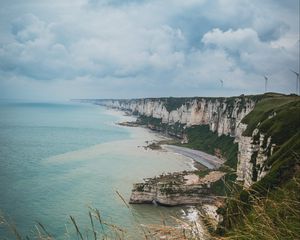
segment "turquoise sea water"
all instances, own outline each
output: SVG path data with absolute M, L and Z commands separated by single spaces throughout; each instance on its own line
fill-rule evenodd
M 180 210 L 177 208 L 167 208 L 144 205 L 136 206 L 130 211 L 126 208 L 114 191 L 117 190 L 124 194 L 124 198 L 128 200 L 132 183 L 140 180 L 145 176 L 150 176 L 164 171 L 188 168 L 187 163 L 163 154 L 157 153 L 148 154 L 135 148 L 128 148 L 137 135 L 141 137 L 140 131 L 146 131 L 117 126 L 113 123 L 120 119 L 119 115 L 111 114 L 105 109 L 99 106 L 86 104 L 64 103 L 0 103 L 0 209 L 5 216 L 14 222 L 21 233 L 29 235 L 37 221 L 43 223 L 56 238 L 63 239 L 66 227 L 73 231 L 72 226 L 69 222 L 69 215 L 74 215 L 84 231 L 89 222 L 88 215 L 88 206 L 98 208 L 103 218 L 124 228 L 128 229 L 132 238 L 138 238 L 132 213 L 140 218 L 142 223 L 158 223 L 161 219 L 161 214 L 170 214 Z M 8 233 L 0 225 L 0 236 L 4 236 Z

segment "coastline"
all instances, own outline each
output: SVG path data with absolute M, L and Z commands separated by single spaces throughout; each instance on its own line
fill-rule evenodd
M 184 147 L 172 145 L 161 145 L 163 149 L 169 150 L 179 154 L 183 155 L 192 159 L 196 162 L 204 166 L 209 169 L 218 169 L 224 162 L 225 161 L 217 157 L 206 153 L 202 151 L 192 149 Z
M 159 151 L 164 151 L 172 153 L 176 155 L 179 155 L 191 160 L 193 166 L 190 170 L 202 170 L 207 168 L 211 170 L 219 168 L 224 162 L 224 160 L 217 157 L 218 156 L 211 155 L 199 150 L 195 150 L 190 148 L 178 146 L 170 144 L 160 144 L 161 141 L 170 141 L 175 139 L 162 133 L 154 131 L 142 125 L 134 124 L 137 118 L 132 115 L 125 115 L 125 112 L 123 110 L 107 108 L 108 113 L 119 117 L 121 119 L 115 123 L 118 127 L 133 128 L 137 128 L 144 129 L 154 136 L 152 140 L 148 139 L 145 141 L 146 145 L 142 147 L 151 148 L 150 145 L 153 144 L 157 145 L 159 149 L 153 149 Z
M 136 117 L 132 115 L 125 115 L 124 111 L 118 109 L 106 108 L 107 113 L 118 117 L 119 118 L 118 122 L 114 122 L 115 125 L 122 128 L 130 128 L 132 129 L 131 134 L 131 138 L 139 138 L 139 144 L 135 144 L 139 148 L 143 148 L 147 150 L 149 151 L 147 152 L 153 151 L 157 151 L 163 153 L 171 154 L 175 156 L 176 157 L 180 156 L 184 161 L 188 161 L 190 164 L 189 168 L 184 170 L 186 170 L 191 171 L 205 168 L 205 166 L 200 163 L 193 158 L 187 155 L 174 151 L 171 149 L 163 148 L 159 150 L 151 150 L 153 149 L 148 150 L 151 143 L 158 143 L 162 141 L 166 141 L 173 140 L 173 138 L 165 135 L 162 133 L 154 131 L 148 128 L 141 125 L 136 126 L 132 126 L 124 125 L 121 123 L 128 122 L 135 122 L 137 118 L 138 117 Z M 142 132 L 146 133 L 144 137 L 145 137 L 144 141 L 142 143 L 142 139 L 140 139 L 140 133 Z M 141 130 L 136 130 L 136 129 L 140 129 Z

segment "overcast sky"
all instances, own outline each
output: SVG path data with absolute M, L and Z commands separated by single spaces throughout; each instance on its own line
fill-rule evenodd
M 19 0 L 0 0 L 0 98 L 11 98 L 41 100 L 61 100 L 73 98 L 122 98 L 176 96 L 228 96 L 244 94 L 264 93 L 264 75 L 268 76 L 269 82 L 268 90 L 286 93 L 296 92 L 296 77 L 289 69 L 299 71 L 299 0 L 141 0 Z M 221 87 L 221 78 L 225 83 Z

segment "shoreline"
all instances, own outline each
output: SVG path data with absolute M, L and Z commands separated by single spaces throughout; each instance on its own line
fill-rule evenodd
M 206 168 L 206 166 L 202 164 L 198 161 L 191 157 L 184 154 L 182 154 L 172 150 L 163 148 L 159 149 L 152 149 L 148 146 L 152 143 L 160 145 L 159 142 L 163 141 L 174 140 L 174 138 L 157 131 L 154 131 L 146 127 L 141 125 L 129 124 L 127 123 L 132 123 L 136 121 L 137 117 L 130 115 L 124 111 L 119 109 L 111 108 L 106 107 L 107 114 L 108 114 L 116 116 L 120 118 L 117 122 L 114 122 L 115 125 L 119 127 L 130 128 L 135 129 L 133 128 L 144 129 L 154 137 L 151 139 L 145 139 L 144 144 L 145 145 L 140 145 L 136 147 L 140 148 L 141 147 L 146 149 L 149 148 L 153 151 L 167 152 L 170 154 L 178 155 L 182 158 L 189 160 L 191 165 L 187 171 L 202 170 Z M 131 138 L 134 138 L 135 133 L 131 132 Z M 170 146 L 174 146 L 172 145 L 167 145 Z
M 181 146 L 172 145 L 167 143 L 161 144 L 161 140 L 155 139 L 149 141 L 144 141 L 147 145 L 141 147 L 149 148 L 153 150 L 160 151 L 166 151 L 170 153 L 177 154 L 184 157 L 192 160 L 193 167 L 189 170 L 205 170 L 203 169 L 215 170 L 219 168 L 224 162 L 224 160 L 214 155 L 209 154 L 202 151 L 189 148 Z M 176 139 L 172 136 L 168 136 L 160 132 L 152 130 L 142 125 L 137 124 L 136 121 L 137 117 L 130 115 L 124 111 L 123 110 L 107 108 L 107 112 L 108 110 L 110 115 L 111 114 L 121 117 L 121 120 L 115 123 L 117 125 L 121 127 L 132 128 L 139 128 L 146 129 L 150 133 L 162 140 L 169 140 L 171 141 Z M 159 148 L 155 149 L 151 148 L 150 144 L 155 144 Z
M 202 151 L 192 149 L 184 147 L 172 145 L 161 145 L 163 149 L 171 150 L 172 151 L 176 153 L 180 154 L 184 156 L 189 157 L 195 161 L 196 162 L 206 167 L 211 170 L 215 170 L 219 168 L 224 162 L 225 161 L 213 155 L 208 154 Z

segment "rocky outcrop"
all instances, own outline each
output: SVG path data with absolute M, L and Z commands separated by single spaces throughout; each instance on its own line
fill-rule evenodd
M 169 206 L 173 206 L 191 204 L 198 204 L 211 203 L 215 198 L 211 193 L 211 184 L 217 181 L 224 176 L 224 173 L 216 171 L 214 171 L 201 178 L 199 176 L 192 172 L 175 173 L 166 175 L 162 175 L 158 177 L 146 179 L 144 183 L 138 183 L 134 184 L 132 192 L 130 199 L 130 203 L 132 204 L 151 203 L 164 205 Z

